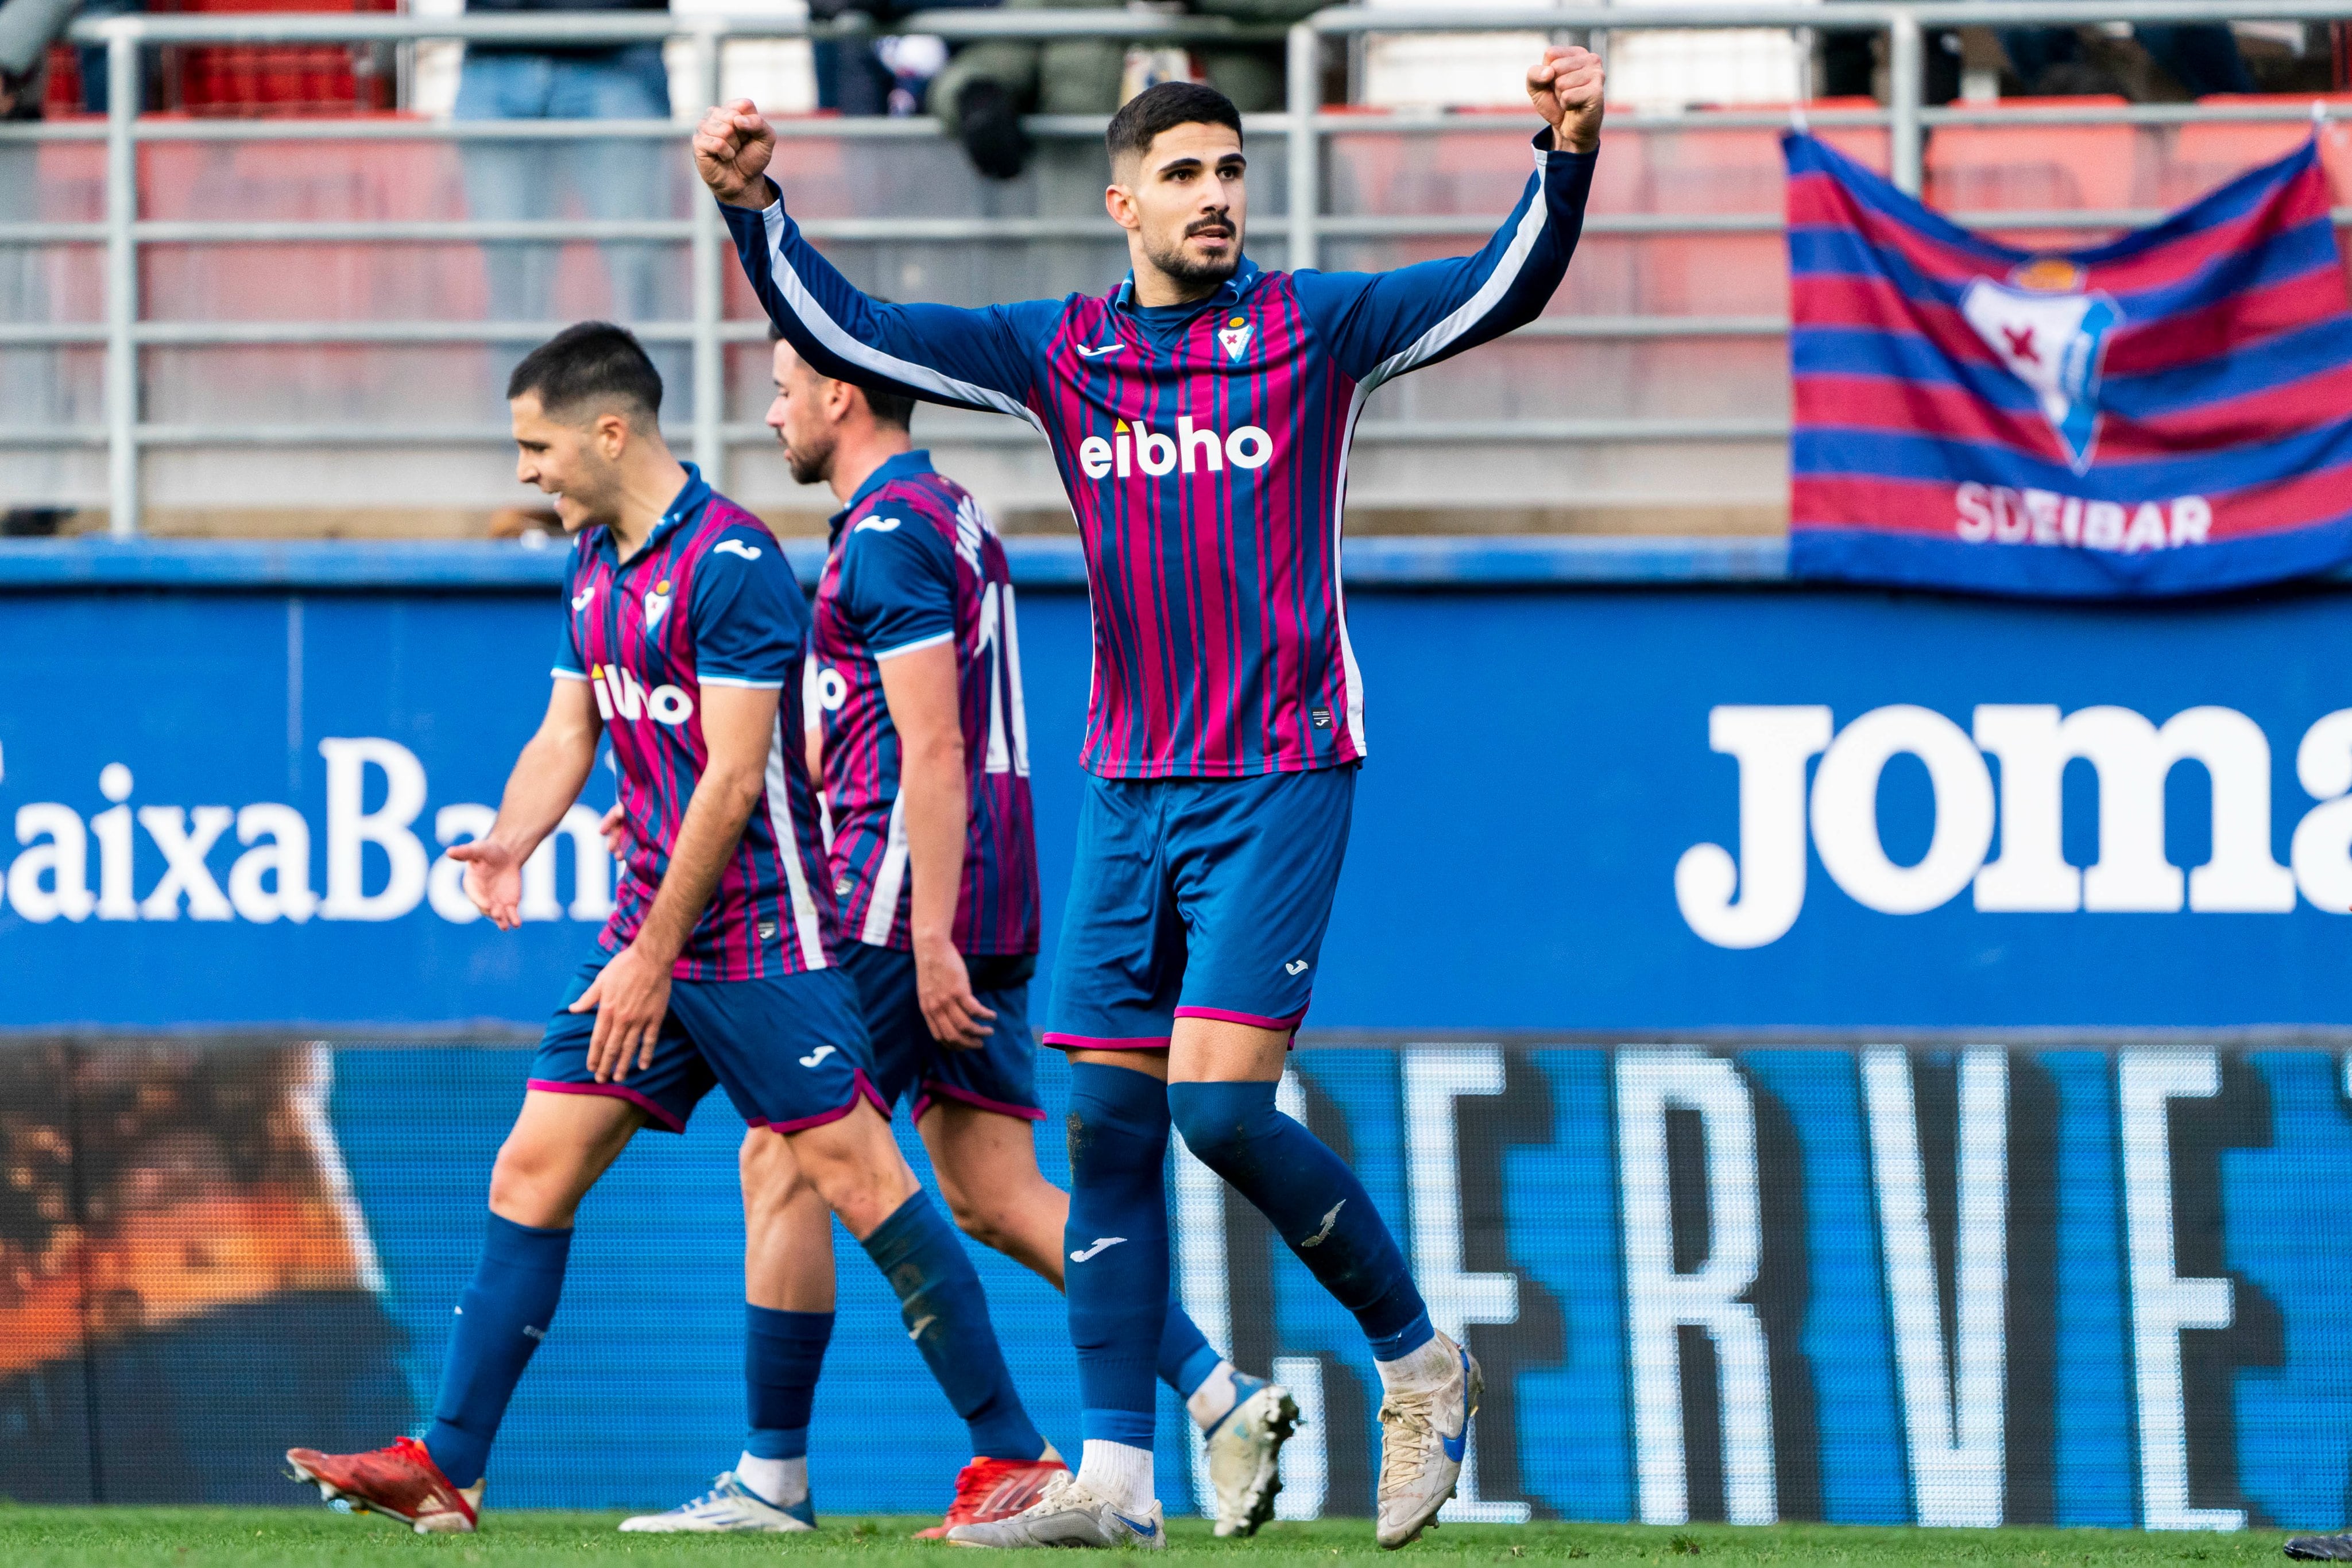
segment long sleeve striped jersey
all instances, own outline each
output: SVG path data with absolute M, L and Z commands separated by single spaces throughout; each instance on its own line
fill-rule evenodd
M 782 551 L 760 520 L 719 494 L 688 464 L 686 484 L 638 552 L 623 561 L 609 529 L 593 526 L 578 536 L 566 572 L 568 615 L 552 674 L 590 685 L 611 747 L 631 846 L 600 946 L 615 953 L 635 939 L 669 869 L 677 837 L 709 760 L 700 712 L 707 688 L 728 686 L 779 690 L 779 717 L 771 739 L 761 792 L 672 972 L 678 980 L 744 980 L 827 967 L 837 937 L 832 904 L 822 896 L 827 872 L 814 791 L 801 749 L 800 672 L 810 632 L 807 607 Z
M 1535 171 L 1511 216 L 1477 254 L 1372 274 L 1263 271 L 1246 260 L 1181 329 L 1163 336 L 1138 319 L 1130 278 L 1112 294 L 971 308 L 879 303 L 857 290 L 808 243 L 780 201 L 761 211 L 722 206 L 748 276 L 779 329 L 818 371 L 951 405 L 1025 417 L 1048 438 L 1081 531 L 1094 614 L 1094 672 L 1082 764 L 1107 778 L 1235 777 L 1337 767 L 1365 756 L 1363 685 L 1346 628 L 1339 539 L 1351 434 L 1367 397 L 1383 382 L 1496 337 L 1534 319 L 1562 279 L 1578 235 L 1597 155 L 1546 151 L 1539 132 Z
M 894 657 L 946 643 L 955 654 L 966 777 L 967 831 L 953 934 L 958 951 L 968 956 L 1035 954 L 1039 936 L 1037 874 L 1015 599 L 1003 545 L 973 497 L 931 466 L 926 452 L 911 450 L 882 464 L 831 522 L 830 549 L 814 595 L 811 709 L 822 718 L 824 782 L 831 810 L 833 888 L 844 933 L 872 946 L 910 950 L 912 900 L 910 851 L 901 789 L 903 747 L 882 687 L 882 664 Z

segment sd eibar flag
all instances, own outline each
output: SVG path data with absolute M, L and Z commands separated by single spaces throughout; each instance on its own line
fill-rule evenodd
M 1794 423 L 1791 448 L 1791 569 L 1800 576 L 2074 599 L 2170 595 L 2221 590 L 2319 570 L 2352 559 L 2352 314 L 2315 142 L 2234 181 L 2159 224 L 2093 248 L 2042 255 L 2012 249 L 1960 228 L 1809 135 L 1785 137 Z

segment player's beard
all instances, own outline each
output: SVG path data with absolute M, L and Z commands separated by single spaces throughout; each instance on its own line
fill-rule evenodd
M 1182 287 L 1213 286 L 1227 280 L 1238 267 L 1241 256 L 1239 225 L 1229 216 L 1221 215 L 1215 218 L 1202 218 L 1188 225 L 1178 245 L 1163 249 L 1147 243 L 1147 256 L 1163 276 Z M 1223 259 L 1205 262 L 1186 253 L 1181 241 L 1210 228 L 1223 228 L 1234 241 L 1232 248 Z
M 796 483 L 804 486 L 816 484 L 828 479 L 833 453 L 830 447 L 818 451 L 812 451 L 787 442 L 783 443 L 788 466 Z

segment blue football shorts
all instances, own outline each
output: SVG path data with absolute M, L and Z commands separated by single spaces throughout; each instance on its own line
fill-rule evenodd
M 989 1038 L 980 1047 L 962 1049 L 943 1045 L 931 1035 L 919 1006 L 916 965 L 911 953 L 850 941 L 840 966 L 857 984 L 871 1046 L 874 1084 L 885 1101 L 895 1105 L 903 1094 L 915 1095 L 911 1114 L 918 1122 L 936 1101 L 950 1100 L 1029 1121 L 1045 1118 L 1035 1087 L 1034 1048 L 1028 1019 L 1027 989 L 1035 963 L 1033 956 L 966 956 L 967 971 L 976 999 L 996 1013 Z
M 625 1082 L 596 1083 L 586 1064 L 596 1014 L 566 1010 L 586 991 L 611 956 L 599 951 L 577 971 L 536 1050 L 528 1084 L 532 1091 L 616 1096 L 635 1105 L 656 1129 L 682 1133 L 694 1108 L 715 1084 L 722 1088 L 747 1124 L 789 1134 L 845 1117 L 862 1097 L 889 1116 L 889 1103 L 876 1089 L 870 1072 L 871 1058 L 856 986 L 840 967 L 751 980 L 675 982 L 649 1068 L 631 1067 Z
M 1307 1012 L 1349 835 L 1357 765 L 1240 779 L 1087 779 L 1069 898 L 1055 962 L 1045 1042 L 1067 1049 L 1164 1049 L 1177 1017 L 1197 1017 L 1293 1030 Z

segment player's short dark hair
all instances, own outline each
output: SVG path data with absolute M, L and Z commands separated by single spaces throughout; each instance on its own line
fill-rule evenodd
M 1122 158 L 1145 154 L 1160 133 L 1179 126 L 1193 123 L 1219 124 L 1231 128 L 1238 138 L 1242 133 L 1241 114 L 1229 98 L 1211 86 L 1173 80 L 1150 87 L 1129 100 L 1112 118 L 1106 131 L 1107 151 L 1114 168 Z
M 909 429 L 918 400 L 913 396 L 883 390 L 851 378 L 839 378 L 860 389 L 877 422 L 902 430 Z M 772 321 L 768 334 L 771 343 L 782 340 L 782 332 Z
M 533 350 L 516 366 L 508 382 L 507 395 L 510 400 L 535 392 L 549 416 L 562 418 L 595 402 L 624 404 L 632 413 L 642 413 L 649 424 L 657 420 L 663 394 L 661 377 L 638 340 L 627 329 L 606 321 L 576 323 Z

